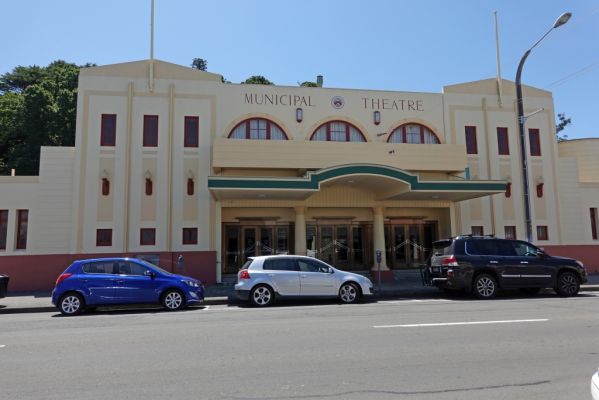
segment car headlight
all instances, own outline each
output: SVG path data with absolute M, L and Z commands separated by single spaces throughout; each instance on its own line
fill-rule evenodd
M 187 280 L 183 280 L 182 282 L 191 287 L 200 287 L 200 284 L 198 282 Z
M 582 261 L 576 260 L 577 265 L 579 266 L 586 271 L 586 269 Z

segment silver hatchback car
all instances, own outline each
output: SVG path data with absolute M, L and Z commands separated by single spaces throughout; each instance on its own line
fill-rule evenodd
M 305 256 L 293 255 L 274 255 L 268 256 L 250 257 L 239 271 L 235 288 L 238 298 L 245 301 L 249 300 L 253 305 L 262 307 L 271 305 L 277 297 L 337 297 L 344 303 L 355 303 L 363 296 L 373 295 L 373 285 L 369 279 L 361 275 L 340 270 L 333 267 L 317 259 Z

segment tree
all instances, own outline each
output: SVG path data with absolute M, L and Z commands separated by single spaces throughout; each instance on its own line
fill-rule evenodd
M 192 62 L 191 67 L 202 71 L 207 71 L 207 60 L 200 58 L 194 58 Z
M 299 85 L 299 86 L 304 87 L 318 87 L 318 84 L 315 82 L 309 81 L 305 81 L 300 84 Z
M 566 135 L 560 135 L 559 133 L 568 125 L 572 122 L 570 117 L 566 117 L 565 113 L 558 113 L 558 118 L 559 122 L 556 125 L 556 136 L 558 141 L 563 141 L 567 140 L 568 136 Z
M 268 85 L 272 85 L 275 84 L 264 77 L 265 76 L 259 75 L 253 75 L 245 80 L 245 81 L 241 83 L 246 84 L 255 84 Z
M 11 71 L 0 76 L 0 174 L 6 174 L 14 167 L 19 175 L 37 175 L 39 168 L 39 160 L 40 146 L 73 146 L 75 142 L 75 132 L 78 76 L 80 68 L 94 66 L 88 63 L 81 67 L 58 59 L 46 67 L 32 66 L 18 66 Z

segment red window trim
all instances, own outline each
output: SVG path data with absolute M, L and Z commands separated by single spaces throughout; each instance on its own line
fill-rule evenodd
M 112 146 L 112 147 L 116 145 L 116 126 L 117 114 L 101 114 L 100 146 Z M 109 118 L 111 121 L 111 126 L 112 128 L 110 132 L 107 131 L 108 127 L 107 126 Z
M 467 154 L 478 154 L 477 137 L 477 133 L 476 126 L 465 126 L 465 143 L 466 141 Z
M 243 124 L 245 124 L 246 135 L 245 139 L 254 140 L 271 140 L 270 129 L 271 124 L 275 125 L 283 134 L 284 140 L 288 140 L 288 136 L 284 130 L 276 123 L 266 118 L 250 118 L 242 121 L 237 124 L 229 133 L 228 138 L 231 138 L 231 136 L 236 129 Z M 251 139 L 250 134 L 250 121 L 254 120 L 261 120 L 266 121 L 267 137 L 266 139 Z
M 546 226 L 537 226 L 537 239 L 540 240 L 549 240 L 548 237 L 548 227 Z
M 28 220 L 28 210 L 17 210 L 17 224 L 16 247 L 17 250 L 24 250 L 27 248 Z
M 504 226 L 504 235 L 506 239 L 517 239 L 517 231 L 516 226 Z M 512 231 L 513 235 L 508 235 L 508 230 Z M 509 236 L 511 237 L 508 237 Z
M 182 244 L 187 245 L 193 245 L 198 243 L 198 228 L 193 227 L 195 228 L 183 228 L 182 233 Z M 189 232 L 193 232 L 192 240 L 187 240 L 185 235 L 186 231 Z
M 159 116 L 157 115 L 144 115 L 143 124 L 143 147 L 158 147 Z M 153 125 L 150 124 L 150 121 L 155 121 L 155 124 Z M 150 130 L 150 127 L 155 127 L 155 130 Z
M 9 211 L 7 210 L 0 210 L 0 250 L 6 250 L 6 245 L 8 234 L 8 219 Z
M 144 246 L 148 245 L 153 246 L 151 245 L 155 245 L 156 237 L 156 229 L 154 228 L 140 228 L 140 245 Z M 149 233 L 151 232 L 152 233 L 151 240 L 147 241 L 144 241 L 144 233 Z
M 96 232 L 96 245 L 97 247 L 101 247 L 112 246 L 112 229 L 97 229 Z M 102 238 L 102 234 L 106 234 L 106 240 L 101 240 Z
M 597 226 L 598 220 L 597 222 L 598 217 L 597 212 L 597 208 L 590 208 L 591 227 L 592 239 L 597 241 L 598 237 Z
M 199 147 L 199 116 L 184 116 L 184 147 L 188 147 L 195 148 Z M 191 128 L 188 122 L 195 121 L 195 126 L 192 132 Z
M 387 142 L 390 142 L 391 138 L 395 136 L 397 132 L 401 129 L 402 142 L 400 143 L 408 144 L 407 139 L 407 132 L 406 127 L 409 125 L 415 125 L 420 127 L 420 144 L 426 144 L 424 138 L 424 133 L 427 128 L 434 137 L 435 137 L 436 143 L 433 144 L 440 144 L 441 142 L 438 136 L 433 130 L 426 126 L 422 124 L 415 122 L 409 122 L 401 125 L 392 130 L 391 134 L 387 137 Z
M 327 142 L 331 141 L 331 123 L 341 123 L 345 124 L 345 142 L 350 142 L 351 135 L 350 131 L 350 127 L 352 127 L 362 136 L 363 142 L 367 142 L 366 138 L 362 131 L 352 124 L 346 121 L 338 120 L 332 120 L 324 123 L 317 127 L 312 134 L 310 138 L 310 141 L 314 140 L 314 137 L 319 130 L 324 126 L 326 127 L 326 140 Z
M 533 156 L 541 156 L 540 130 L 535 128 L 531 128 L 528 130 L 529 134 L 529 143 L 530 155 Z
M 504 127 L 497 127 L 498 153 L 500 155 L 510 155 L 509 145 L 509 141 L 508 128 Z

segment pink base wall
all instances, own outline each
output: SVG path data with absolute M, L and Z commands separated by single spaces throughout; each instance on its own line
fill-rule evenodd
M 0 274 L 10 275 L 9 288 L 9 293 L 23 291 L 49 291 L 53 289 L 56 278 L 75 260 L 80 259 L 111 257 L 125 257 L 133 255 L 120 253 L 104 254 L 74 254 L 42 255 L 0 256 Z M 171 272 L 190 276 L 201 280 L 207 284 L 216 284 L 216 251 L 200 251 L 198 252 L 155 252 L 146 254 L 157 254 L 160 258 L 160 266 Z M 180 253 L 184 256 L 183 270 L 178 267 L 176 261 Z
M 542 246 L 544 250 L 548 252 L 550 255 L 566 257 L 572 258 L 581 261 L 585 266 L 588 273 L 599 273 L 599 245 L 559 245 L 555 246 Z

